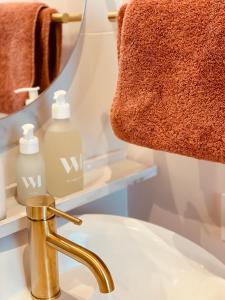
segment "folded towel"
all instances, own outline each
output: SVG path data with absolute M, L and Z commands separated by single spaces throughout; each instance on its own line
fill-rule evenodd
M 133 0 L 128 4 L 122 7 L 119 14 L 119 33 L 118 37 L 119 59 L 119 71 L 117 87 L 111 113 L 112 128 L 118 137 L 128 142 L 158 150 L 166 151 L 193 157 L 225 163 L 225 0 Z
M 42 92 L 48 86 L 57 75 L 60 69 L 62 34 L 62 27 L 60 23 L 55 23 L 51 22 L 51 15 L 57 11 L 48 7 L 42 3 L 22 3 L 4 3 L 0 4 L 0 85 L 0 112 L 5 113 L 11 113 L 18 110 L 23 107 L 27 97 L 26 93 L 14 95 L 14 89 L 25 87 L 40 86 Z

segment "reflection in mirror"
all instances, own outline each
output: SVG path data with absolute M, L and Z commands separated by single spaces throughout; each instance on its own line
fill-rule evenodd
M 13 2 L 0 0 L 0 64 L 1 68 L 0 79 L 1 84 L 0 89 L 0 118 L 4 118 L 8 115 L 25 108 L 29 104 L 39 97 L 37 96 L 48 88 L 64 68 L 73 50 L 79 35 L 85 0 L 66 0 L 62 1 L 58 0 L 47 0 L 42 3 L 36 2 L 35 0 L 26 2 L 14 1 Z

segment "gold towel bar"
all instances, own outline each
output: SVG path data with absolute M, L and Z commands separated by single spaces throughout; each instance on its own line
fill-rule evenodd
M 115 21 L 117 19 L 118 13 L 117 11 L 112 11 L 114 12 L 110 12 L 109 11 L 108 16 L 109 21 Z
M 72 22 L 77 22 L 81 21 L 82 17 L 82 14 L 77 14 L 59 13 L 56 13 L 52 14 L 52 21 L 55 22 L 67 23 Z M 116 12 L 110 12 L 109 11 L 108 16 L 109 21 L 115 21 L 117 17 L 118 13 Z
M 56 13 L 52 14 L 52 21 L 57 22 L 66 23 L 73 22 L 77 22 L 81 21 L 82 17 L 82 14 L 76 14 L 60 13 Z

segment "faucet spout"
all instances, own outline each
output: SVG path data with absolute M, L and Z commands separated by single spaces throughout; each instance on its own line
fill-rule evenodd
M 31 290 L 32 298 L 36 300 L 52 300 L 60 297 L 59 275 L 58 268 L 57 251 L 61 252 L 87 266 L 96 278 L 101 293 L 108 293 L 114 290 L 114 284 L 110 273 L 104 262 L 94 253 L 57 234 L 57 231 L 55 217 L 59 216 L 80 226 L 82 222 L 81 220 L 55 208 L 55 201 L 51 196 L 45 195 L 32 198 L 27 201 L 27 207 L 26 207 L 28 223 L 29 246 L 31 277 Z
M 108 293 L 114 290 L 114 285 L 113 280 L 109 271 L 107 267 L 103 261 L 96 254 L 73 242 L 55 233 L 49 232 L 46 238 L 47 244 L 55 249 L 60 252 L 72 258 L 88 267 L 95 277 L 98 283 L 100 292 L 103 293 Z

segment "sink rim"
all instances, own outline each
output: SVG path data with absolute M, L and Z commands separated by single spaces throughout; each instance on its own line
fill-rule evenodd
M 106 221 L 115 221 L 123 224 L 125 220 L 133 222 L 137 224 L 143 225 L 155 232 L 163 234 L 165 239 L 167 236 L 167 243 L 169 240 L 168 238 L 178 239 L 177 240 L 185 244 L 187 249 L 195 249 L 195 251 L 190 251 L 185 253 L 181 251 L 181 249 L 174 247 L 182 255 L 188 259 L 194 260 L 198 264 L 202 263 L 209 271 L 209 272 L 213 273 L 217 276 L 222 277 L 225 281 L 225 264 L 215 256 L 206 249 L 201 246 L 193 241 L 182 235 L 162 226 L 150 222 L 127 216 L 116 215 L 110 214 L 99 214 L 95 213 L 93 214 L 86 213 L 77 216 L 82 219 L 83 223 L 80 228 L 81 233 L 82 232 L 82 228 L 86 223 L 85 218 L 89 223 L 91 218 L 92 219 L 102 222 Z M 62 225 L 64 230 L 66 227 L 63 226 L 72 226 L 67 222 Z M 207 258 L 207 261 L 204 261 L 203 258 Z M 206 266 L 209 262 L 210 266 Z M 196 259 L 196 255 L 198 256 Z

